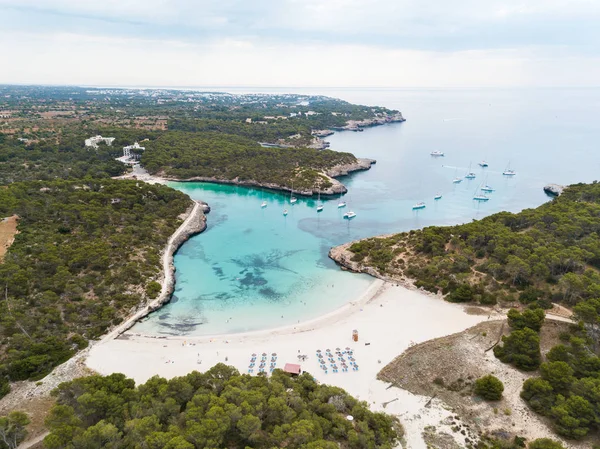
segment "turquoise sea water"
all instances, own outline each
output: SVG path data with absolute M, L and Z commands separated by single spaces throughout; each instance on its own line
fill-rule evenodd
M 364 292 L 371 281 L 371 277 L 342 272 L 326 255 L 331 246 L 369 236 L 420 228 L 424 226 L 462 223 L 503 210 L 516 211 L 537 206 L 549 199 L 541 189 L 549 182 L 563 184 L 594 181 L 600 173 L 600 126 L 596 123 L 600 110 L 600 89 L 485 90 L 475 89 L 451 90 L 324 90 L 314 89 L 303 93 L 327 94 L 356 103 L 384 106 L 401 110 L 407 119 L 405 123 L 372 128 L 360 133 L 344 132 L 328 137 L 333 149 L 352 152 L 358 156 L 374 158 L 379 162 L 371 169 L 342 179 L 349 189 L 345 199 L 358 216 L 352 220 L 344 220 L 336 199 L 326 200 L 324 212 L 316 213 L 316 200 L 299 197 L 297 205 L 291 206 L 287 195 L 254 189 L 201 183 L 175 183 L 171 185 L 211 205 L 207 231 L 185 243 L 176 256 L 176 289 L 173 302 L 136 326 L 135 331 L 158 334 L 209 335 L 265 329 L 307 320 L 332 311 Z M 483 181 L 496 189 L 485 204 L 471 199 Z M 478 178 L 453 185 L 453 177 L 465 175 L 470 163 Z M 501 174 L 509 162 L 518 175 L 510 179 Z M 418 211 L 411 210 L 416 201 L 424 201 L 427 208 Z M 446 157 L 434 158 L 429 155 L 432 150 L 445 151 Z M 477 163 L 485 159 L 490 166 L 482 170 Z M 264 199 L 269 204 L 264 210 L 259 206 Z M 433 201 L 436 193 L 444 195 L 441 200 Z M 284 207 L 290 211 L 286 218 L 282 213 Z

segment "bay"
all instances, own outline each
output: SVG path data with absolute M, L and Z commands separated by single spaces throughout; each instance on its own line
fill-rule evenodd
M 373 169 L 340 179 L 349 188 L 346 210 L 337 208 L 338 199 L 325 200 L 324 212 L 316 213 L 316 199 L 299 198 L 297 205 L 289 205 L 289 195 L 257 189 L 201 183 L 174 183 L 170 185 L 212 205 L 207 231 L 184 244 L 175 257 L 176 289 L 173 301 L 133 329 L 146 334 L 215 335 L 274 328 L 311 319 L 335 310 L 364 292 L 372 280 L 369 276 L 343 272 L 326 256 L 330 247 L 356 239 L 436 225 L 448 225 L 462 223 L 504 210 L 515 212 L 549 201 L 542 188 L 548 183 L 565 184 L 594 181 L 598 176 L 600 164 L 598 113 L 600 109 L 600 89 L 449 89 L 246 89 L 216 88 L 211 90 L 246 92 L 322 94 L 361 104 L 386 106 L 403 112 L 407 122 L 367 129 L 363 132 L 339 132 L 327 138 L 334 149 L 378 160 Z M 482 182 L 495 188 L 487 202 L 472 201 Z M 475 179 L 452 184 L 454 176 L 464 177 L 469 168 L 477 175 Z M 501 175 L 508 163 L 518 173 L 513 178 Z M 342 214 L 350 208 L 358 215 L 353 220 L 345 220 Z M 425 209 L 415 211 L 411 208 L 418 200 L 426 203 Z M 431 157 L 432 150 L 444 151 L 445 157 Z M 477 165 L 483 159 L 490 165 L 486 169 Z M 443 195 L 439 201 L 432 198 L 438 193 Z M 262 201 L 267 201 L 267 208 L 259 207 Z

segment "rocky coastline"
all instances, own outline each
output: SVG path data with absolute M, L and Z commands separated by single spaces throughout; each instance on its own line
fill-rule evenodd
M 382 275 L 372 267 L 365 266 L 357 262 L 352 260 L 353 253 L 348 250 L 355 242 L 349 242 L 347 243 L 333 247 L 329 251 L 328 256 L 338 264 L 342 270 L 358 273 L 364 273 L 385 281 L 393 281 L 390 278 Z
M 355 163 L 349 164 L 339 164 L 321 173 L 331 182 L 332 186 L 320 192 L 322 196 L 332 196 L 347 193 L 347 188 L 335 177 L 345 176 L 351 173 L 359 171 L 369 170 L 376 160 L 364 158 L 357 158 Z M 224 179 L 212 177 L 203 177 L 201 176 L 183 179 L 159 175 L 162 180 L 170 182 L 208 182 L 220 184 L 233 185 L 248 187 L 258 187 L 276 191 L 292 192 L 292 188 L 272 183 L 259 182 L 254 180 Z M 294 189 L 293 193 L 300 196 L 310 197 L 320 193 L 316 189 L 308 189 L 302 190 Z
M 548 184 L 543 189 L 545 193 L 551 196 L 556 197 L 561 195 L 565 187 L 557 184 Z
M 188 213 L 185 221 L 171 237 L 163 252 L 161 259 L 163 263 L 163 272 L 161 281 L 162 287 L 161 292 L 158 297 L 154 300 L 142 310 L 132 316 L 117 329 L 117 335 L 121 335 L 151 313 L 170 302 L 174 290 L 175 282 L 175 273 L 174 256 L 182 245 L 193 236 L 201 233 L 207 228 L 205 213 L 211 210 L 207 203 L 200 201 L 194 201 L 194 205 Z
M 362 273 L 367 274 L 375 278 L 413 290 L 423 291 L 425 294 L 433 296 L 439 296 L 416 287 L 414 279 L 404 278 L 399 279 L 383 275 L 374 268 L 352 260 L 353 254 L 349 249 L 357 241 L 353 241 L 338 246 L 332 247 L 329 251 L 328 256 L 339 265 L 342 270 L 357 273 Z M 392 234 L 377 236 L 383 238 L 392 236 L 394 234 Z

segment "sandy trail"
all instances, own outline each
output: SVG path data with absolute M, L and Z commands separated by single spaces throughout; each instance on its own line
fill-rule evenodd
M 0 264 L 3 258 L 11 244 L 13 243 L 15 235 L 17 234 L 17 226 L 18 218 L 15 214 L 13 216 L 5 218 L 0 219 Z

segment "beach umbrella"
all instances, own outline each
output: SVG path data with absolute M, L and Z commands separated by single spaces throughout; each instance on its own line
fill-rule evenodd
M 262 355 L 263 356 L 267 356 L 267 353 L 263 352 Z
M 254 353 L 253 352 L 252 357 L 256 357 L 257 355 L 258 354 Z
M 338 347 L 337 346 L 336 351 L 340 351 L 340 348 Z
M 330 349 L 326 349 L 326 352 L 330 352 Z
M 349 351 L 352 349 L 349 347 L 344 348 L 348 351 Z
M 277 353 L 273 353 L 270 355 L 274 356 L 277 356 Z

